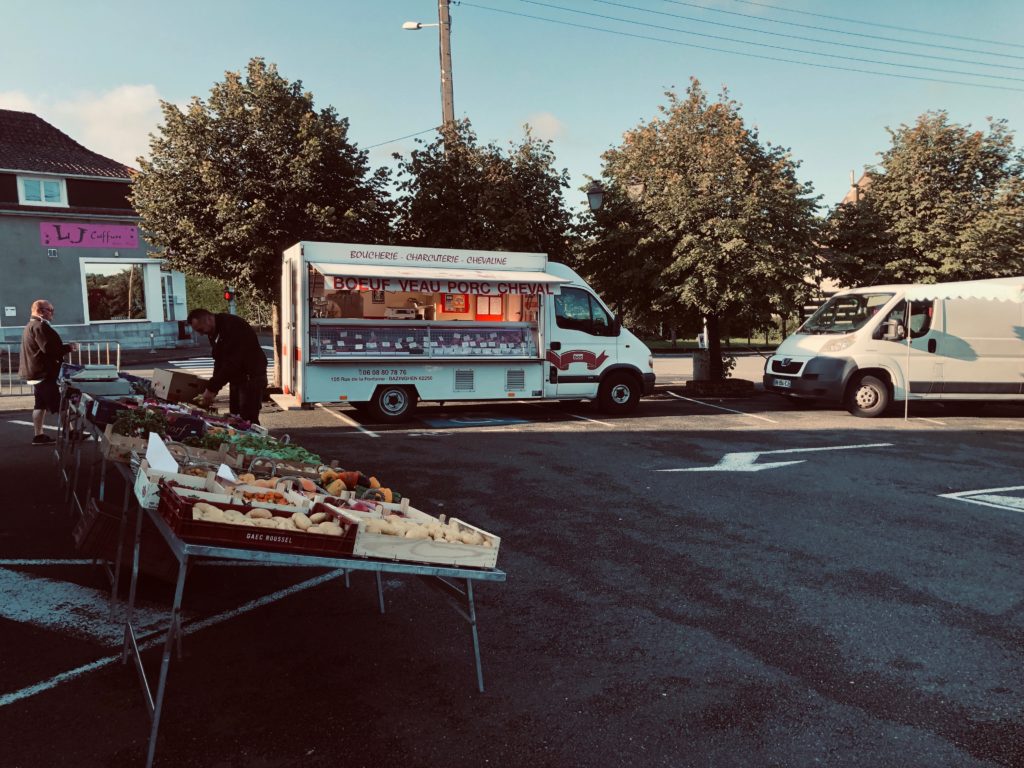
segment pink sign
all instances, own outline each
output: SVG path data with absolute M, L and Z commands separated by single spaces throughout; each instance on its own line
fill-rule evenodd
M 138 227 L 134 226 L 70 223 L 40 223 L 40 236 L 42 245 L 52 247 L 105 248 L 123 247 L 138 248 Z

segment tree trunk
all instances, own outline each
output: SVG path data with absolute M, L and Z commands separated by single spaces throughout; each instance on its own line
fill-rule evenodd
M 673 324 L 670 328 L 671 345 L 674 350 L 677 346 L 677 339 L 676 326 Z
M 271 386 L 280 390 L 281 384 L 281 354 L 280 309 L 278 302 L 272 303 L 271 324 L 274 353 L 274 365 Z
M 713 381 L 717 381 L 722 379 L 722 354 L 718 316 L 709 314 L 706 318 L 707 336 L 706 342 L 709 358 L 709 378 Z

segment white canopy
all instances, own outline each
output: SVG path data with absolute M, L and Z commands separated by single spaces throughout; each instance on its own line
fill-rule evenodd
M 973 299 L 1024 302 L 1024 277 L 1009 277 L 983 280 L 965 281 L 912 286 L 906 289 L 904 298 L 909 301 L 930 300 Z

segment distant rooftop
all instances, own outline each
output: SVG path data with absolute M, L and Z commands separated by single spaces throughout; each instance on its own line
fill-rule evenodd
M 129 180 L 133 172 L 127 166 L 87 149 L 56 128 L 32 113 L 0 109 L 0 168 L 20 172 L 102 177 Z

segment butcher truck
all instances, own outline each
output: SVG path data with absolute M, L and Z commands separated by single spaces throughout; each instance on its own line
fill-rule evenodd
M 284 251 L 282 277 L 282 406 L 303 407 L 318 403 L 343 403 L 365 411 L 376 421 L 393 422 L 409 419 L 419 401 L 500 400 L 593 400 L 606 413 L 625 414 L 634 410 L 641 396 L 653 393 L 655 377 L 650 349 L 626 328 L 579 275 L 543 254 L 317 242 L 301 242 Z

